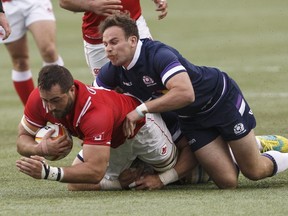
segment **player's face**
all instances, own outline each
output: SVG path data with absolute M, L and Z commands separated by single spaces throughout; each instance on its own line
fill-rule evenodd
M 70 88 L 68 92 L 64 93 L 61 92 L 61 89 L 59 85 L 54 85 L 51 89 L 50 91 L 40 91 L 40 96 L 43 102 L 48 110 L 55 118 L 60 119 L 64 117 L 68 114 L 69 114 L 72 109 L 74 105 L 74 98 L 75 87 L 74 85 Z
M 133 36 L 132 36 L 127 39 L 126 40 L 124 32 L 120 27 L 114 26 L 113 26 L 106 29 L 103 34 L 103 43 L 105 47 L 106 54 L 109 59 L 113 65 L 118 66 L 122 66 L 126 67 L 129 65 L 133 58 L 136 49 L 137 43 L 137 37 Z

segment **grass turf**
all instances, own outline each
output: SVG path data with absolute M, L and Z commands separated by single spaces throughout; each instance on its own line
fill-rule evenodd
M 143 11 L 153 36 L 155 40 L 160 40 L 175 47 L 186 57 L 194 63 L 199 65 L 216 66 L 229 73 L 240 85 L 257 119 L 256 134 L 279 134 L 287 136 L 287 116 L 288 94 L 287 89 L 288 27 L 286 9 L 288 5 L 287 1 L 281 0 L 270 1 L 266 0 L 244 1 L 191 1 L 187 0 L 179 1 L 169 1 L 169 14 L 164 20 L 158 21 L 153 2 L 142 0 Z M 0 66 L 2 71 L 0 81 L 0 114 L 1 118 L 0 125 L 1 136 L 0 149 L 0 215 L 141 215 L 280 215 L 284 215 L 288 213 L 285 206 L 288 188 L 288 181 L 287 172 L 282 173 L 277 176 L 256 182 L 249 181 L 240 175 L 239 186 L 238 190 L 218 190 L 214 184 L 178 186 L 172 185 L 163 190 L 157 191 L 70 192 L 66 190 L 65 184 L 54 182 L 35 180 L 18 172 L 15 166 L 15 161 L 20 157 L 17 153 L 15 143 L 18 123 L 22 115 L 23 108 L 13 88 L 10 77 L 11 63 L 5 48 L 1 44 L 0 49 Z M 81 14 L 77 14 L 60 9 L 55 0 L 54 7 L 57 18 L 57 42 L 59 51 L 65 62 L 66 67 L 70 69 L 75 77 L 87 83 L 91 83 L 92 79 L 84 59 L 80 29 L 81 23 Z M 31 65 L 35 80 L 42 63 L 31 35 L 29 35 Z M 67 158 L 50 164 L 57 166 L 69 165 L 80 148 L 79 141 L 75 138 L 73 151 Z

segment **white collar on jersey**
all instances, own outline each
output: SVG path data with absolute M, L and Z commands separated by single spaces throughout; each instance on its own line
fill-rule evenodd
M 142 41 L 138 40 L 137 46 L 135 52 L 134 56 L 132 60 L 128 66 L 126 70 L 130 70 L 136 63 L 140 55 L 141 50 L 142 46 Z

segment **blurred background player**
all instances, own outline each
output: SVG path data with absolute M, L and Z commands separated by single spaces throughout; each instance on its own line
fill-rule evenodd
M 109 0 L 111 1 L 103 0 L 91 1 L 69 0 L 59 0 L 61 7 L 74 12 L 85 12 L 83 17 L 82 30 L 84 42 L 84 51 L 87 63 L 90 68 L 93 75 L 97 76 L 99 70 L 103 65 L 109 61 L 109 60 L 106 56 L 101 34 L 99 33 L 98 26 L 107 16 L 111 15 L 119 10 L 124 11 L 129 13 L 131 18 L 135 20 L 139 31 L 140 38 L 152 38 L 150 31 L 142 14 L 142 8 L 141 10 L 140 0 Z M 163 19 L 167 14 L 167 9 L 168 5 L 166 0 L 153 0 L 156 5 L 156 11 L 160 12 L 158 19 Z
M 3 0 L 3 7 L 5 10 L 7 19 L 11 27 L 12 31 L 11 35 L 4 41 L 0 40 L 0 42 L 5 44 L 11 58 L 13 66 L 12 73 L 12 78 L 15 89 L 23 104 L 25 104 L 29 95 L 34 88 L 34 84 L 32 74 L 29 63 L 29 57 L 27 35 L 28 29 L 32 34 L 35 42 L 38 48 L 43 61 L 43 65 L 55 64 L 64 65 L 62 58 L 58 55 L 55 44 L 56 38 L 56 27 L 55 18 L 50 0 Z
M 4 12 L 3 8 L 2 1 L 0 0 L 0 39 L 1 37 L 3 41 L 4 40 L 8 38 L 11 33 L 11 29 Z

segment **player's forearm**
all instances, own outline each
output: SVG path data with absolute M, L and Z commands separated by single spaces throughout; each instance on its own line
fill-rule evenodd
M 100 182 L 104 176 L 106 169 L 106 167 L 101 167 L 98 165 L 89 165 L 88 162 L 83 162 L 85 163 L 75 165 L 68 167 L 63 167 L 63 177 L 61 181 L 61 182 L 70 183 L 81 183 L 96 184 L 100 183 Z
M 80 184 L 71 183 L 67 185 L 67 189 L 70 191 L 96 191 L 101 189 L 99 184 L 82 184 L 84 183 Z
M 177 162 L 173 168 L 164 172 L 159 174 L 159 178 L 160 180 L 163 184 L 163 186 L 174 182 L 186 176 L 198 163 L 195 156 L 190 149 L 185 138 L 184 137 L 177 143 L 177 147 L 179 151 L 179 155 L 177 161 Z
M 184 136 L 180 141 L 176 144 L 179 151 L 179 154 L 177 162 L 174 167 L 178 175 L 179 179 L 180 179 L 186 176 L 193 168 L 197 166 L 198 162 L 194 154 L 191 150 L 187 143 L 187 141 Z
M 16 142 L 17 146 L 17 151 L 20 155 L 30 157 L 28 156 L 35 155 L 43 156 L 42 150 L 40 145 L 31 137 L 27 135 L 20 135 L 17 140 Z

